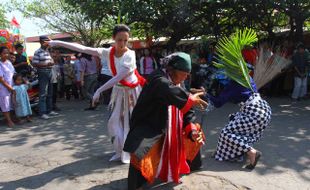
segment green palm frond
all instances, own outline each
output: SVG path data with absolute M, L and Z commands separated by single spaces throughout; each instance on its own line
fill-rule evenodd
M 233 34 L 228 38 L 224 37 L 220 39 L 216 47 L 217 51 L 218 59 L 214 64 L 219 68 L 224 69 L 226 75 L 230 78 L 244 87 L 249 88 L 253 90 L 250 82 L 250 78 L 248 69 L 245 61 L 244 60 L 241 52 L 244 47 L 258 41 L 256 32 L 251 29 L 247 28 L 243 30 L 237 30 L 237 32 Z

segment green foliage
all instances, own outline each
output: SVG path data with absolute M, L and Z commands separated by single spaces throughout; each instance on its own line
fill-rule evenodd
M 124 23 L 131 27 L 133 37 L 144 38 L 151 36 L 155 38 L 164 36 L 170 39 L 168 45 L 173 49 L 177 42 L 183 38 L 202 36 L 211 36 L 217 39 L 222 36 L 229 35 L 238 29 L 247 27 L 252 28 L 260 34 L 266 34 L 272 39 L 278 30 L 291 26 L 291 32 L 302 36 L 302 27 L 304 23 L 310 16 L 310 0 L 299 0 L 295 1 L 287 0 L 278 0 L 274 1 L 266 0 L 262 1 L 244 0 L 161 0 L 86 0 L 82 1 L 78 0 L 32 0 L 31 3 L 25 3 L 21 0 L 12 0 L 20 2 L 15 6 L 19 9 L 27 16 L 41 19 L 48 23 L 41 28 L 47 28 L 62 32 L 87 31 L 85 35 L 76 36 L 81 42 L 87 35 L 87 41 L 83 44 L 96 44 L 103 39 L 110 37 L 110 32 L 113 26 L 118 23 Z
M 9 27 L 9 22 L 5 16 L 6 11 L 5 11 L 3 7 L 4 7 L 4 6 L 0 4 L 0 29 L 5 29 Z
M 224 69 L 227 76 L 241 85 L 248 88 L 252 89 L 250 82 L 249 72 L 247 68 L 246 62 L 244 60 L 241 52 L 244 47 L 250 45 L 258 40 L 256 33 L 254 30 L 247 28 L 243 30 L 237 30 L 237 32 L 233 34 L 228 38 L 224 37 L 220 39 L 216 47 L 219 61 L 215 65 L 220 68 Z
M 110 38 L 115 21 L 113 16 L 106 15 L 104 19 L 99 21 L 100 20 L 91 19 L 82 13 L 80 9 L 71 5 L 67 3 L 63 0 L 34 0 L 30 2 L 25 2 L 21 0 L 12 0 L 13 9 L 17 9 L 23 13 L 25 17 L 30 18 L 35 18 L 43 21 L 42 29 L 54 31 L 71 34 L 76 40 L 83 44 L 90 46 L 99 46 L 104 39 Z
M 209 4 L 212 4 L 208 1 L 200 1 L 196 0 L 192 1 L 184 0 L 168 0 L 170 1 L 147 0 L 143 1 L 139 0 L 127 0 L 119 1 L 103 0 L 99 1 L 93 0 L 87 0 L 82 2 L 77 0 L 65 0 L 71 5 L 79 7 L 88 17 L 101 20 L 105 14 L 119 15 L 120 11 L 122 16 L 126 15 L 126 20 L 122 19 L 122 23 L 132 26 L 132 33 L 134 37 L 145 38 L 151 36 L 155 38 L 165 36 L 170 38 L 172 48 L 180 39 L 195 36 L 199 36 L 206 33 L 210 33 L 211 29 L 207 26 L 209 18 L 207 9 Z M 99 14 L 94 14 L 95 12 Z
M 121 10 L 121 15 L 126 15 L 126 19 L 118 19 L 118 21 L 129 25 L 135 22 L 134 26 L 141 31 L 133 33 L 140 35 L 158 37 L 164 36 L 170 38 L 169 44 L 173 47 L 180 39 L 196 36 L 215 36 L 216 39 L 224 35 L 229 35 L 239 28 L 243 28 L 247 27 L 255 29 L 260 34 L 267 34 L 270 38 L 274 38 L 276 32 L 283 28 L 291 27 L 292 32 L 300 33 L 300 25 L 309 17 L 310 9 L 309 0 L 296 0 L 298 1 L 284 0 L 273 1 L 267 0 L 262 1 L 244 0 L 177 0 L 171 0 L 167 1 L 161 0 L 99 0 L 87 0 L 83 1 L 77 0 L 64 0 L 69 4 L 79 8 L 90 18 L 100 20 L 104 18 L 106 14 L 114 15 L 117 19 Z M 295 23 L 300 23 L 295 28 Z

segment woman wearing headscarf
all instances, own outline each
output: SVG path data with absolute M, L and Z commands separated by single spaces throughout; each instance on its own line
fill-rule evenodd
M 191 109 L 194 105 L 204 107 L 207 103 L 198 97 L 204 93 L 198 93 L 193 95 L 185 91 L 182 84 L 191 72 L 191 60 L 189 55 L 181 52 L 167 56 L 162 60 L 163 68 L 156 71 L 151 74 L 139 97 L 130 121 L 130 131 L 125 142 L 124 150 L 131 153 L 131 159 L 128 177 L 128 189 L 131 190 L 141 189 L 146 182 L 152 183 L 155 178 L 159 178 L 163 181 L 173 181 L 178 183 L 181 174 L 186 174 L 190 172 L 190 166 L 186 160 L 193 161 L 191 164 L 192 169 L 198 169 L 201 165 L 199 150 L 200 146 L 203 142 L 204 138 L 199 125 L 194 123 L 195 117 L 194 111 Z

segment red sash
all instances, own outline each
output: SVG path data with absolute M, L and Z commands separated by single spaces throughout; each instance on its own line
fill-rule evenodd
M 167 133 L 164 140 L 163 148 L 163 152 L 161 156 L 162 162 L 161 168 L 159 169 L 159 173 L 158 177 L 162 180 L 166 182 L 174 181 L 176 183 L 180 183 L 179 179 L 181 174 L 186 174 L 190 173 L 190 168 L 186 161 L 186 153 L 184 144 L 183 139 L 183 133 L 182 129 L 183 123 L 183 115 L 180 110 L 174 106 L 169 106 L 168 109 L 172 117 L 169 119 Z M 169 174 L 171 174 L 171 180 L 169 175 Z
M 135 74 L 138 79 L 139 80 L 135 83 L 131 83 L 124 80 L 124 79 L 119 82 L 121 84 L 124 86 L 126 86 L 130 88 L 134 88 L 138 86 L 138 85 L 143 86 L 146 82 L 146 80 L 138 73 L 137 69 L 134 70 Z M 114 77 L 117 74 L 115 65 L 115 61 L 114 57 L 115 53 L 115 47 L 112 47 L 111 51 L 110 52 L 110 65 L 111 71 Z

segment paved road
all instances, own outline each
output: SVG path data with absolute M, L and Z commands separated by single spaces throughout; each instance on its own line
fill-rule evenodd
M 71 190 L 88 189 L 105 189 L 109 190 L 126 189 L 127 165 L 107 161 L 112 155 L 112 148 L 107 134 L 106 125 L 108 114 L 105 107 L 101 107 L 98 111 L 88 112 L 82 111 L 87 103 L 74 101 L 70 102 L 63 101 L 58 104 L 63 110 L 59 116 L 47 121 L 37 119 L 31 124 L 26 124 L 10 129 L 5 127 L 0 122 L 0 189 L 58 189 L 62 190 L 67 189 Z M 209 114 L 204 118 L 207 137 L 207 144 L 203 149 L 204 170 L 182 178 L 183 183 L 176 186 L 169 184 L 157 184 L 152 189 L 200 190 L 211 189 L 303 189 L 310 190 L 310 149 L 309 145 L 310 135 L 310 101 L 304 101 L 293 104 L 287 99 L 269 99 L 273 109 L 273 120 L 270 128 L 265 131 L 264 138 L 255 146 L 264 153 L 261 161 L 252 173 L 244 169 L 241 163 L 218 162 L 213 160 L 210 155 L 215 149 L 219 131 L 226 124 L 228 114 L 237 110 L 237 106 L 230 104 Z

